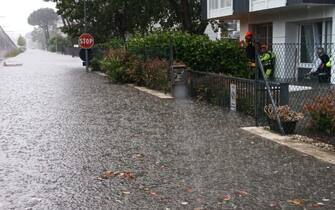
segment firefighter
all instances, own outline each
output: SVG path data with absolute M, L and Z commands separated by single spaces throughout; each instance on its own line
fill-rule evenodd
M 330 83 L 331 77 L 331 69 L 332 65 L 330 57 L 325 53 L 323 48 L 318 48 L 317 51 L 318 58 L 315 64 L 315 65 L 307 75 L 308 76 L 312 75 L 314 76 L 318 76 L 319 83 Z
M 260 58 L 263 66 L 266 79 L 273 79 L 274 71 L 274 62 L 275 56 L 272 52 L 268 50 L 268 46 L 266 44 L 262 44 L 264 45 L 261 45 L 261 53 Z M 263 75 L 260 71 L 260 78 L 263 78 Z
M 240 42 L 240 47 L 245 50 L 246 55 L 249 60 L 249 62 L 254 63 L 255 63 L 256 54 L 256 50 L 255 45 L 253 39 L 253 34 L 250 32 L 246 32 L 245 35 L 245 39 Z

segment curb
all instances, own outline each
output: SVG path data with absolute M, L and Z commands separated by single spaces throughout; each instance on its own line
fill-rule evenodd
M 132 84 L 127 84 L 128 87 L 131 87 L 141 92 L 146 93 L 153 96 L 157 97 L 161 99 L 174 99 L 174 97 L 170 94 L 166 94 L 162 92 L 154 90 L 153 90 L 143 87 L 136 86 Z
M 300 152 L 314 157 L 315 158 L 331 164 L 335 164 L 335 153 L 326 151 L 324 151 L 318 147 L 317 147 L 313 145 L 302 142 L 296 141 L 293 137 L 289 136 L 282 136 L 278 134 L 273 133 L 261 127 L 245 127 L 240 129 L 250 133 L 263 138 L 270 141 L 275 142 L 281 145 L 283 145 Z

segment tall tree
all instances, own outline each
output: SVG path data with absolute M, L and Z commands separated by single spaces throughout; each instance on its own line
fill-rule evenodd
M 43 30 L 46 42 L 46 44 L 49 42 L 50 38 L 50 29 L 55 26 L 58 19 L 58 16 L 53 9 L 47 8 L 42 8 L 38 10 L 37 10 L 30 14 L 30 15 L 28 18 L 28 23 L 33 26 L 37 26 L 41 29 Z
M 45 36 L 43 30 L 39 28 L 35 28 L 31 33 L 32 40 L 33 42 L 38 44 L 40 49 L 45 49 L 47 48 Z
M 107 40 L 112 36 L 117 36 L 125 39 L 129 33 L 145 33 L 158 26 L 167 29 L 179 29 L 191 33 L 202 34 L 205 30 L 209 22 L 201 18 L 201 0 L 126 0 L 86 0 L 87 8 L 87 24 L 88 32 L 92 33 L 98 42 L 102 42 Z M 80 0 L 77 4 L 75 0 L 44 0 L 56 2 L 57 12 L 62 18 L 64 26 L 63 31 L 73 37 L 78 37 L 83 32 L 84 24 L 84 0 Z
M 20 35 L 17 41 L 18 46 L 23 47 L 27 46 L 26 45 L 26 39 L 21 35 Z

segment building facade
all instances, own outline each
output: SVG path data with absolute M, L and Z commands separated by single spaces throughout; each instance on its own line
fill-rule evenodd
M 16 49 L 17 49 L 17 47 L 16 45 L 6 33 L 0 25 L 0 58 L 4 58 L 8 53 Z
M 327 50 L 328 54 L 332 54 L 334 62 L 335 47 L 331 44 L 335 42 L 335 0 L 207 0 L 203 4 L 203 11 L 205 16 L 209 19 L 240 20 L 240 26 L 241 38 L 244 37 L 245 32 L 249 31 L 253 32 L 256 43 L 269 45 L 277 56 L 277 65 L 276 67 L 281 74 L 277 74 L 275 78 L 282 78 L 299 79 L 304 74 L 313 66 L 316 59 L 315 48 L 322 46 Z M 335 72 L 332 72 L 332 79 L 335 83 Z

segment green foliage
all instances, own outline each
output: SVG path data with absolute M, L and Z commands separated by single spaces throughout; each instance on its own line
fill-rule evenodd
M 60 35 L 57 35 L 50 39 L 50 40 L 48 44 L 48 50 L 52 52 L 62 52 L 64 51 L 66 47 L 71 47 L 72 45 L 72 44 L 71 40 L 66 37 L 64 37 Z
M 310 114 L 312 127 L 317 130 L 323 132 L 327 134 L 334 135 L 335 133 L 335 92 L 331 92 L 331 93 L 325 96 L 320 96 L 316 98 L 315 102 L 311 103 L 305 105 L 305 110 Z
M 90 9 L 87 15 L 87 22 L 88 32 L 93 34 L 97 43 L 103 43 L 115 36 L 119 37 L 124 40 L 130 34 L 138 33 L 145 34 L 156 29 L 158 24 L 163 29 L 170 30 L 175 29 L 197 34 L 203 34 L 209 22 L 214 23 L 212 20 L 209 21 L 201 17 L 201 0 L 195 0 L 191 1 L 187 0 L 140 0 L 91 0 L 86 2 L 86 7 Z M 84 0 L 77 3 L 73 0 L 44 0 L 51 1 L 56 3 L 57 12 L 62 18 L 64 24 L 63 31 L 72 37 L 77 37 L 83 32 L 84 20 Z
M 137 35 L 130 38 L 127 46 L 129 51 L 139 56 L 151 57 L 168 58 L 170 46 L 173 46 L 174 55 L 174 59 L 179 60 L 183 62 L 196 71 L 203 71 L 219 73 L 223 73 L 230 76 L 250 78 L 251 74 L 247 70 L 247 61 L 244 55 L 240 50 L 236 41 L 226 40 L 211 41 L 207 36 L 201 35 L 194 35 L 178 32 L 157 32 L 145 36 Z
M 94 57 L 91 61 L 90 66 L 92 69 L 92 71 L 99 71 L 103 72 L 102 68 L 101 67 L 101 60 L 98 59 Z
M 37 26 L 43 31 L 46 41 L 47 45 L 50 38 L 50 33 L 51 27 L 55 26 L 56 22 L 57 22 L 58 16 L 53 9 L 47 8 L 42 8 L 32 12 L 28 18 L 28 23 L 33 26 Z
M 126 51 L 123 49 L 111 49 L 113 50 L 109 50 L 105 57 L 101 62 L 101 67 L 102 71 L 106 72 L 110 80 L 117 83 L 125 83 L 129 81 L 129 78 L 128 71 L 130 54 Z
M 31 33 L 32 37 L 32 41 L 38 43 L 38 44 L 41 49 L 45 49 L 46 47 L 46 38 L 44 34 L 44 31 L 42 29 L 38 28 L 34 28 L 34 29 Z
M 17 41 L 18 46 L 23 47 L 27 46 L 26 45 L 26 39 L 20 35 Z
M 147 60 L 144 64 L 144 69 L 143 67 L 144 73 L 144 78 L 145 86 L 152 89 L 165 91 L 166 92 L 170 91 L 170 84 L 168 76 L 169 63 L 163 60 L 159 59 L 155 58 L 157 59 Z
M 5 55 L 6 58 L 15 57 L 21 53 L 24 52 L 20 49 L 18 48 L 9 52 Z

